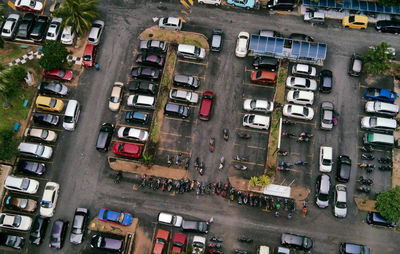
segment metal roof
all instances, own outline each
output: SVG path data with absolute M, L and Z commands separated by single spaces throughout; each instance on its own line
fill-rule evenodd
M 382 6 L 380 5 L 376 2 L 372 2 L 352 0 L 344 0 L 343 3 L 339 3 L 334 0 L 321 0 L 318 2 L 314 2 L 310 0 L 303 0 L 303 5 L 306 6 L 322 7 L 329 8 L 344 9 L 362 11 L 382 13 L 389 14 L 400 14 L 400 6 Z

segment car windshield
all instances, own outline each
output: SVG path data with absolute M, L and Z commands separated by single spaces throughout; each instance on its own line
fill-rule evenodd
M 194 78 L 192 77 L 188 77 L 188 83 L 189 85 L 193 85 L 194 81 Z
M 51 99 L 49 105 L 51 107 L 55 107 L 57 103 L 57 100 L 55 99 Z
M 26 190 L 27 190 L 30 184 L 30 180 L 26 178 L 25 178 L 22 180 L 21 189 Z
M 370 120 L 369 125 L 370 123 L 371 128 L 372 127 L 376 126 L 377 122 L 377 118 L 373 117 L 371 117 Z
M 62 85 L 58 83 L 56 83 L 54 87 L 54 91 L 59 92 L 62 90 Z
M 310 80 L 308 79 L 305 80 L 305 85 L 306 87 L 310 87 Z
M 46 115 L 44 118 L 44 121 L 51 122 L 53 118 L 52 115 L 48 115 L 50 114 Z
M 124 213 L 120 213 L 117 219 L 118 222 L 121 223 L 123 222 L 124 218 Z
M 326 159 L 323 159 L 322 162 L 322 164 L 327 166 L 331 165 L 331 161 Z
M 303 113 L 306 117 L 309 113 L 309 109 L 307 107 L 303 107 Z
M 204 248 L 204 244 L 200 242 L 194 242 L 193 245 L 194 247 L 203 248 Z
M 256 78 L 259 78 L 257 79 L 261 78 L 262 74 L 261 70 L 260 72 L 259 70 L 256 74 Z
M 44 151 L 44 146 L 40 145 L 38 145 L 36 152 L 37 155 L 42 155 Z
M 118 152 L 122 152 L 124 147 L 124 143 L 120 143 L 118 147 Z
M 166 243 L 165 240 L 161 238 L 157 238 L 156 241 L 158 243 L 166 244 L 164 243 Z
M 321 193 L 318 195 L 318 199 L 322 201 L 328 201 L 329 197 L 329 195 Z
M 13 226 L 18 227 L 20 226 L 22 219 L 22 217 L 18 215 L 17 214 L 14 218 Z
M 17 236 L 10 235 L 7 237 L 6 244 L 6 245 L 10 246 L 14 246 L 17 242 Z
M 56 243 L 60 242 L 60 239 L 57 237 L 52 236 L 50 239 L 51 244 L 52 243 Z
M 353 23 L 355 20 L 355 16 L 349 16 L 349 23 Z
M 67 123 L 72 123 L 73 122 L 73 118 L 70 116 L 64 116 L 64 122 Z
M 299 91 L 294 91 L 293 93 L 293 97 L 294 99 L 298 99 L 299 97 Z
M 21 199 L 20 202 L 19 206 L 20 208 L 25 209 L 26 208 L 28 204 L 28 200 L 26 199 Z
M 175 246 L 182 247 L 183 245 L 183 243 L 179 242 L 174 242 L 173 246 L 174 245 Z
M 91 61 L 91 55 L 84 55 L 83 58 L 84 61 Z
M 111 96 L 110 98 L 110 102 L 117 103 L 119 102 L 119 98 L 117 97 Z
M 43 130 L 42 133 L 41 138 L 46 139 L 47 138 L 49 133 L 48 130 Z
M 197 56 L 200 55 L 200 48 L 196 47 L 195 48 L 195 53 Z
M 46 208 L 51 208 L 52 206 L 52 202 L 50 201 L 46 201 L 42 200 L 41 203 L 41 207 Z
M 346 208 L 347 206 L 346 202 L 340 202 L 339 200 L 336 204 L 336 207 L 339 208 Z
M 64 70 L 59 70 L 58 75 L 60 77 L 64 77 L 66 73 Z

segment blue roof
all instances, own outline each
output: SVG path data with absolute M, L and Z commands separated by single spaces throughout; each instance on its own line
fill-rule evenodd
M 310 0 L 303 0 L 303 5 L 305 6 L 322 7 L 329 8 L 344 9 L 360 11 L 374 12 L 388 14 L 400 14 L 400 6 L 382 6 L 380 5 L 376 2 L 360 1 L 354 0 L 344 0 L 343 3 L 344 4 L 338 3 L 334 0 L 321 0 L 318 2 L 314 2 Z

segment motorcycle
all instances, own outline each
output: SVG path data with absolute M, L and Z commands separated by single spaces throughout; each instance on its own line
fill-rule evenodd
M 235 198 L 235 190 L 233 189 L 231 189 L 229 194 L 229 198 L 232 202 Z
M 115 178 L 114 183 L 119 184 L 122 178 L 122 173 L 123 172 L 119 171 L 115 174 Z
M 160 180 L 158 177 L 156 180 L 155 178 L 155 183 L 153 185 L 153 190 L 155 190 L 159 189 L 160 185 Z
M 281 161 L 280 163 L 279 161 L 279 166 L 281 166 L 285 168 L 292 168 L 293 164 L 287 163 L 283 161 Z
M 248 254 L 248 252 L 246 250 L 236 249 L 233 251 L 238 254 Z
M 392 166 L 388 165 L 384 165 L 386 166 L 379 166 L 379 168 L 378 169 L 382 171 L 391 171 L 392 170 Z
M 142 180 L 141 181 L 141 185 L 140 185 L 143 189 L 146 185 L 146 174 L 143 174 L 141 178 Z
M 197 181 L 196 180 L 192 180 L 190 186 L 190 191 L 193 191 L 195 187 Z
M 215 138 L 211 137 L 209 141 L 209 148 L 210 152 L 213 152 L 214 150 L 215 142 Z
M 169 168 L 172 164 L 172 160 L 170 155 L 168 155 L 168 159 L 167 164 L 168 162 L 168 166 Z
M 224 242 L 224 239 L 221 237 L 212 236 L 210 239 L 210 241 L 215 242 L 219 242 L 220 243 Z
M 247 162 L 248 160 L 248 158 L 244 156 L 240 157 L 242 156 L 237 155 L 233 157 L 234 160 L 239 161 Z
M 200 162 L 199 169 L 199 174 L 202 175 L 204 174 L 204 169 L 205 171 L 204 164 L 203 162 Z
M 304 137 L 300 136 L 299 138 L 298 136 L 297 142 L 299 143 L 306 142 L 306 143 L 310 142 L 310 138 L 306 137 Z
M 243 236 L 237 239 L 239 240 L 237 241 L 247 243 L 252 243 L 253 241 L 253 239 Z
M 221 193 L 221 196 L 225 198 L 227 194 L 228 188 L 229 190 L 229 186 L 226 182 L 226 185 L 225 183 Z
M 194 167 L 196 171 L 199 169 L 199 163 L 200 165 L 199 157 L 196 157 L 194 164 Z
M 234 168 L 238 170 L 245 171 L 249 168 L 248 167 L 242 164 L 240 164 L 236 163 L 235 165 L 234 163 Z
M 173 180 L 172 179 L 168 179 L 167 186 L 168 184 L 167 191 L 170 192 L 172 190 L 173 186 Z
M 278 153 L 278 155 L 285 156 L 286 156 L 290 153 L 287 151 L 285 151 L 279 150 Z
M 379 158 L 378 162 L 382 164 L 388 164 L 392 163 L 392 159 L 389 157 L 383 157 Z
M 301 137 L 308 138 L 312 138 L 313 136 L 313 134 L 304 132 L 302 132 L 302 134 L 301 132 L 299 136 Z
M 371 191 L 370 187 L 362 185 L 358 187 L 357 190 L 361 192 L 368 193 Z
M 217 249 L 212 248 L 208 250 L 208 253 L 213 254 L 223 254 L 223 252 L 222 251 Z
M 291 133 L 289 133 L 285 131 L 283 131 L 282 134 L 282 136 L 292 137 L 296 137 L 297 136 Z
M 375 158 L 375 156 L 373 154 L 369 153 L 362 153 L 361 156 L 362 159 L 367 160 L 374 160 Z
M 219 169 L 220 170 L 222 170 L 224 166 L 225 160 L 226 159 L 222 156 L 220 160 Z
M 210 181 L 205 187 L 205 193 L 209 195 L 210 195 L 211 191 L 211 185 L 212 185 Z
M 175 191 L 178 192 L 179 192 L 181 184 L 180 180 L 177 180 L 175 186 Z
M 308 162 L 303 161 L 301 160 L 297 160 L 299 161 L 295 162 L 295 165 L 298 165 L 303 166 L 308 165 Z
M 205 184 L 206 183 L 202 182 L 201 183 L 200 191 L 201 195 L 204 195 L 205 191 Z
M 375 151 L 374 150 L 372 146 L 370 145 L 366 145 L 362 147 L 361 146 L 360 150 L 367 153 L 371 153 Z
M 373 184 L 373 180 L 369 178 L 365 178 L 362 176 L 360 176 L 358 180 L 361 184 L 366 185 L 371 185 Z
M 184 167 L 187 171 L 190 165 L 190 157 L 188 157 L 185 162 L 185 165 Z
M 228 141 L 229 137 L 229 130 L 225 128 L 224 130 L 223 128 L 223 137 L 225 141 Z
M 241 191 L 239 191 L 237 192 L 238 200 L 238 204 L 242 204 L 243 202 L 242 198 L 242 194 Z
M 222 189 L 222 184 L 220 180 L 217 184 L 216 189 L 216 194 L 219 195 L 220 194 Z
M 243 204 L 247 204 L 249 200 L 249 194 L 245 192 L 244 195 L 243 200 Z
M 359 167 L 363 169 L 370 167 L 375 167 L 375 165 L 373 164 L 361 163 L 360 162 Z
M 167 183 L 166 179 L 163 179 L 161 185 L 161 190 L 164 192 L 166 189 Z
M 218 249 L 222 248 L 222 245 L 219 243 L 209 243 L 209 247 L 208 245 L 209 248 L 214 248 Z
M 196 195 L 199 195 L 200 193 L 201 186 L 200 182 L 197 182 L 196 189 Z
M 181 165 L 181 159 L 182 153 L 179 153 L 176 157 L 176 164 L 179 168 Z
M 185 191 L 185 182 L 183 179 L 179 181 L 182 183 L 180 183 L 179 194 L 183 194 Z
M 289 210 L 288 204 L 288 200 L 286 197 L 284 200 L 284 210 L 287 211 Z
M 296 123 L 295 122 L 284 119 L 282 120 L 282 124 L 287 125 L 295 125 Z
M 248 139 L 252 138 L 251 137 L 251 135 L 247 133 L 240 131 L 238 131 L 237 134 L 239 138 Z

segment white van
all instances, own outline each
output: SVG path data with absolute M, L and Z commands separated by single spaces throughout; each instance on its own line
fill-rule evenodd
M 377 131 L 375 132 L 392 133 L 396 130 L 397 126 L 397 124 L 396 120 L 390 118 L 386 118 L 378 117 L 372 116 L 374 117 L 363 117 L 361 120 L 361 128 L 368 130 Z
M 388 103 L 377 101 L 367 101 L 365 105 L 365 111 L 368 113 L 373 113 L 383 115 L 391 116 L 395 116 L 398 114 L 399 110 L 399 106 L 395 104 Z
M 179 44 L 178 48 L 177 55 L 183 58 L 197 60 L 202 60 L 205 58 L 206 54 L 205 49 L 193 45 L 183 44 Z
M 71 131 L 75 130 L 79 117 L 80 113 L 80 105 L 78 101 L 76 100 L 70 100 L 68 103 L 64 116 L 63 124 L 63 128 L 67 130 Z
M 320 163 L 319 161 L 320 167 L 320 171 L 323 172 L 331 172 L 332 168 L 333 160 L 333 149 L 332 147 L 322 146 L 320 148 Z
M 393 135 L 389 135 L 376 133 L 365 133 L 363 139 L 364 146 L 365 145 L 380 146 L 387 147 L 393 147 L 395 144 L 395 140 Z

